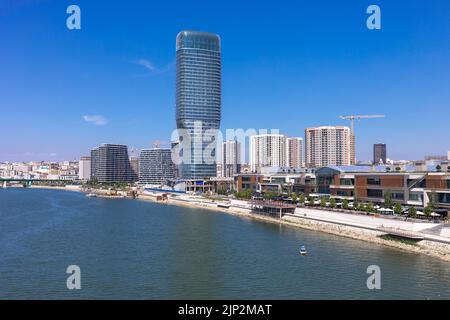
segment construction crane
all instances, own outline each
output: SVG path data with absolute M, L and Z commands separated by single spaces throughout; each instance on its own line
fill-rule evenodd
M 350 162 L 353 166 L 356 162 L 355 149 L 355 133 L 354 129 L 355 123 L 355 119 L 359 119 L 357 120 L 363 119 L 384 118 L 385 118 L 385 115 L 351 115 L 347 116 L 340 116 L 340 118 L 346 120 L 350 120 L 351 122 L 351 127 L 350 148 Z

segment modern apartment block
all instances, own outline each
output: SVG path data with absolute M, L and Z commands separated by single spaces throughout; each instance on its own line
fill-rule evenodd
M 373 151 L 373 163 L 376 164 L 386 164 L 387 158 L 386 144 L 380 144 L 382 143 L 378 144 L 374 144 Z
M 90 180 L 91 172 L 91 157 L 85 156 L 83 157 L 81 157 L 79 161 L 78 172 L 78 176 L 80 180 L 84 180 L 85 181 Z
M 230 140 L 232 141 L 227 141 L 222 143 L 222 160 L 221 165 L 222 173 L 222 177 L 233 177 L 233 175 L 240 172 L 241 162 L 241 145 L 239 141 L 235 140 Z
M 292 137 L 290 138 L 286 138 L 286 167 L 295 168 L 299 168 L 304 166 L 303 163 L 303 139 L 298 137 Z
M 250 164 L 252 172 L 260 172 L 262 167 L 284 167 L 286 163 L 286 151 L 287 147 L 286 136 L 279 134 L 263 134 L 261 135 L 255 135 L 250 137 Z
M 128 149 L 126 145 L 114 144 L 102 144 L 102 145 L 91 150 L 91 180 L 95 179 L 96 181 L 113 183 L 118 182 L 132 182 L 137 181 L 137 176 L 134 172 L 131 166 L 128 154 Z
M 400 170 L 396 170 L 386 166 L 353 166 L 343 167 L 333 166 L 320 168 L 316 172 L 316 176 L 317 192 L 320 194 L 329 195 L 336 198 L 366 202 L 379 203 L 384 203 L 387 196 L 394 202 L 399 202 L 403 205 L 422 207 L 427 206 L 429 202 L 434 202 L 437 208 L 446 209 L 450 210 L 450 172 L 442 172 L 437 169 L 435 165 L 431 166 L 413 166 L 409 165 Z
M 221 115 L 221 42 L 218 35 L 206 32 L 188 31 L 182 31 L 176 37 L 176 63 L 177 67 L 176 78 L 176 122 L 182 150 L 182 161 L 179 167 L 181 179 L 198 179 L 216 176 L 216 149 L 213 144 L 217 139 L 217 132 L 220 127 Z
M 171 180 L 175 178 L 175 166 L 172 160 L 172 153 L 171 149 L 159 148 L 154 148 L 152 149 L 142 149 L 140 153 L 139 179 L 139 183 L 144 184 L 161 184 L 168 180 Z
M 350 130 L 348 127 L 340 126 L 321 126 L 323 127 L 307 128 L 305 131 L 305 151 L 306 165 L 309 167 L 320 167 L 336 165 L 341 166 L 350 165 L 351 148 L 350 147 Z

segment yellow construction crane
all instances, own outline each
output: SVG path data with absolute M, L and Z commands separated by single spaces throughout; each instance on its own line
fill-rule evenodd
M 350 115 L 348 116 L 340 116 L 340 118 L 346 120 L 350 120 L 351 122 L 351 127 L 350 148 L 350 162 L 352 165 L 356 163 L 355 148 L 355 140 L 354 125 L 355 119 L 359 119 L 358 120 L 362 119 L 383 118 L 385 118 L 385 115 Z

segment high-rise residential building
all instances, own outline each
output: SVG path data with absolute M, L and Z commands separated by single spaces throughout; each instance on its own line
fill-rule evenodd
M 139 157 L 135 156 L 131 156 L 130 159 L 130 163 L 133 171 L 136 176 L 139 176 Z
M 235 140 L 231 140 L 222 143 L 222 177 L 231 177 L 235 174 L 240 173 L 241 161 L 241 145 L 239 141 Z
M 142 149 L 140 153 L 140 161 L 139 182 L 142 184 L 161 184 L 168 180 L 171 180 L 175 178 L 175 165 L 172 159 L 172 150 L 168 148 L 154 148 L 150 149 Z
M 303 167 L 303 139 L 298 137 L 293 137 L 291 138 L 286 138 L 286 167 L 298 168 Z
M 176 121 L 181 148 L 181 163 L 179 167 L 181 179 L 196 179 L 216 176 L 216 150 L 217 132 L 220 127 L 221 115 L 221 41 L 218 35 L 206 32 L 188 31 L 182 31 L 176 37 L 176 62 L 177 66 L 176 79 Z
M 91 172 L 91 157 L 85 156 L 84 157 L 80 157 L 80 159 L 78 165 L 78 175 L 80 180 L 84 180 L 85 181 L 90 180 Z
M 448 151 L 447 154 L 447 160 L 449 160 L 450 162 L 450 151 Z
M 386 164 L 387 157 L 386 144 L 377 143 L 379 144 L 374 144 L 373 149 L 373 163 L 376 164 Z
M 261 135 L 255 135 L 250 137 L 250 164 L 252 172 L 259 172 L 262 167 L 284 167 L 286 164 L 286 136 L 279 134 L 263 134 Z
M 307 128 L 305 131 L 305 151 L 306 165 L 309 167 L 319 167 L 337 165 L 339 166 L 350 165 L 351 150 L 350 135 L 350 130 L 348 127 L 338 126 L 321 126 L 323 127 Z
M 94 179 L 99 182 L 132 182 L 137 181 L 137 177 L 131 166 L 128 154 L 128 149 L 126 145 L 114 144 L 103 144 L 98 147 L 91 150 L 91 179 Z

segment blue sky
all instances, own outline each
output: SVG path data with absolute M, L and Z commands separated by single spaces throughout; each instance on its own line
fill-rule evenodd
M 304 136 L 304 127 L 324 125 L 349 125 L 337 116 L 343 114 L 387 114 L 387 119 L 361 120 L 356 127 L 358 160 L 371 159 L 373 143 L 384 142 L 388 144 L 388 157 L 396 159 L 420 159 L 429 154 L 445 154 L 450 148 L 450 4 L 449 0 L 373 1 L 354 0 L 326 1 L 158 1 L 8 0 L 0 2 L 0 106 L 2 137 L 0 141 L 0 161 L 57 160 L 72 159 L 88 154 L 91 148 L 103 142 L 122 143 L 138 148 L 150 147 L 153 140 L 168 141 L 175 126 L 175 36 L 183 29 L 216 32 L 222 37 L 223 85 L 222 128 L 275 128 L 290 136 Z M 366 9 L 371 3 L 381 6 L 382 30 L 366 29 Z M 66 7 L 76 3 L 81 9 L 81 30 L 67 30 L 66 25 Z

